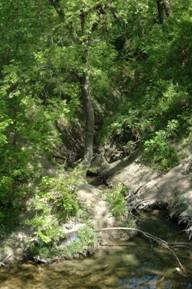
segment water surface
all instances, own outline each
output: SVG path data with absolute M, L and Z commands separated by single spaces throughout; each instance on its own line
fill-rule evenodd
M 44 266 L 36 266 L 29 263 L 23 264 L 7 269 L 1 269 L 0 274 L 0 288 L 3 289 L 108 289 L 188 289 L 192 288 L 192 276 L 189 271 L 192 271 L 192 256 L 191 249 L 184 248 L 176 249 L 176 253 L 188 271 L 188 275 L 184 276 L 177 271 L 178 263 L 168 250 L 162 248 L 153 242 L 146 240 L 138 236 L 120 246 L 103 247 L 93 257 L 80 260 L 64 261 Z M 165 239 L 170 242 L 184 242 L 188 241 L 181 231 L 165 217 L 154 211 L 150 216 L 144 214 L 140 223 L 140 227 Z

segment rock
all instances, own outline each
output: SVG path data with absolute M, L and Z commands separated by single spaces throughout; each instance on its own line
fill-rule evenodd
M 24 253 L 27 247 L 27 245 L 29 241 L 29 235 L 25 232 L 20 230 L 20 231 L 13 232 L 7 239 L 3 240 L 0 244 L 0 260 L 1 262 L 6 264 L 11 263 L 15 261 L 19 261 L 23 259 Z

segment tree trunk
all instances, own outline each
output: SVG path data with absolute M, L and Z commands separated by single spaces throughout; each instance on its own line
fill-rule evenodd
M 90 88 L 90 77 L 88 72 L 87 72 L 83 74 L 82 81 L 81 80 L 82 95 L 84 108 L 85 118 L 85 142 L 84 161 L 86 167 L 90 167 L 93 156 L 94 133 L 95 118 L 94 115 L 93 101 Z
M 158 15 L 159 23 L 162 24 L 164 23 L 165 19 L 165 17 L 169 17 L 171 13 L 171 8 L 170 1 L 168 0 L 157 0 L 157 7 Z
M 157 7 L 158 15 L 159 23 L 162 24 L 164 23 L 164 5 L 162 0 L 157 0 Z
M 82 41 L 79 37 L 78 41 L 83 45 L 81 46 L 86 47 L 86 48 L 82 57 L 82 61 L 83 65 L 86 69 L 83 74 L 84 75 L 76 77 L 80 80 L 80 81 L 82 93 L 82 100 L 85 116 L 85 144 L 84 159 L 84 163 L 86 167 L 89 167 L 93 158 L 94 133 L 95 121 L 93 103 L 90 86 L 90 76 L 89 71 L 88 54 L 90 38 L 90 34 L 87 38 Z M 60 4 L 60 0 L 48 0 L 51 5 L 53 6 L 61 20 L 64 21 L 65 19 L 65 12 L 62 8 Z M 83 34 L 79 36 L 85 36 L 85 32 L 84 29 L 85 27 L 86 13 L 82 12 L 80 16 L 81 28 L 81 34 Z M 91 31 L 92 33 L 94 29 L 94 24 Z M 70 31 L 71 33 L 71 29 L 70 27 Z
M 163 1 L 165 14 L 168 18 L 170 16 L 171 12 L 171 5 L 169 0 L 165 0 Z

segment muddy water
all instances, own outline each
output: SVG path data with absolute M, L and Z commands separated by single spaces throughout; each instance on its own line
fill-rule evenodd
M 187 289 L 192 288 L 192 250 L 189 248 L 182 248 L 176 249 L 176 253 L 187 270 L 186 276 L 184 276 L 177 271 L 178 264 L 175 258 L 167 250 L 160 247 L 152 241 L 148 241 L 138 236 L 120 246 L 103 247 L 93 257 L 82 260 L 65 261 L 45 266 L 35 266 L 29 263 L 23 264 L 7 269 L 0 269 L 0 289 L 108 289 Z M 182 232 L 166 219 L 166 216 L 159 215 L 159 211 L 154 211 L 150 216 L 143 214 L 140 223 L 140 228 L 165 239 L 170 242 L 186 242 L 188 241 Z

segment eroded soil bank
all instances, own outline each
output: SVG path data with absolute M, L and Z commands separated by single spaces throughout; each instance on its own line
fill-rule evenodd
M 186 231 L 190 239 L 192 236 L 192 159 L 190 156 L 184 160 L 176 167 L 171 170 L 166 174 L 161 174 L 142 164 L 137 160 L 128 165 L 118 166 L 114 174 L 108 180 L 114 185 L 120 183 L 125 184 L 129 189 L 127 196 L 128 205 L 139 210 L 156 206 L 167 206 L 171 217 L 176 217 L 179 223 L 183 223 L 186 227 Z

